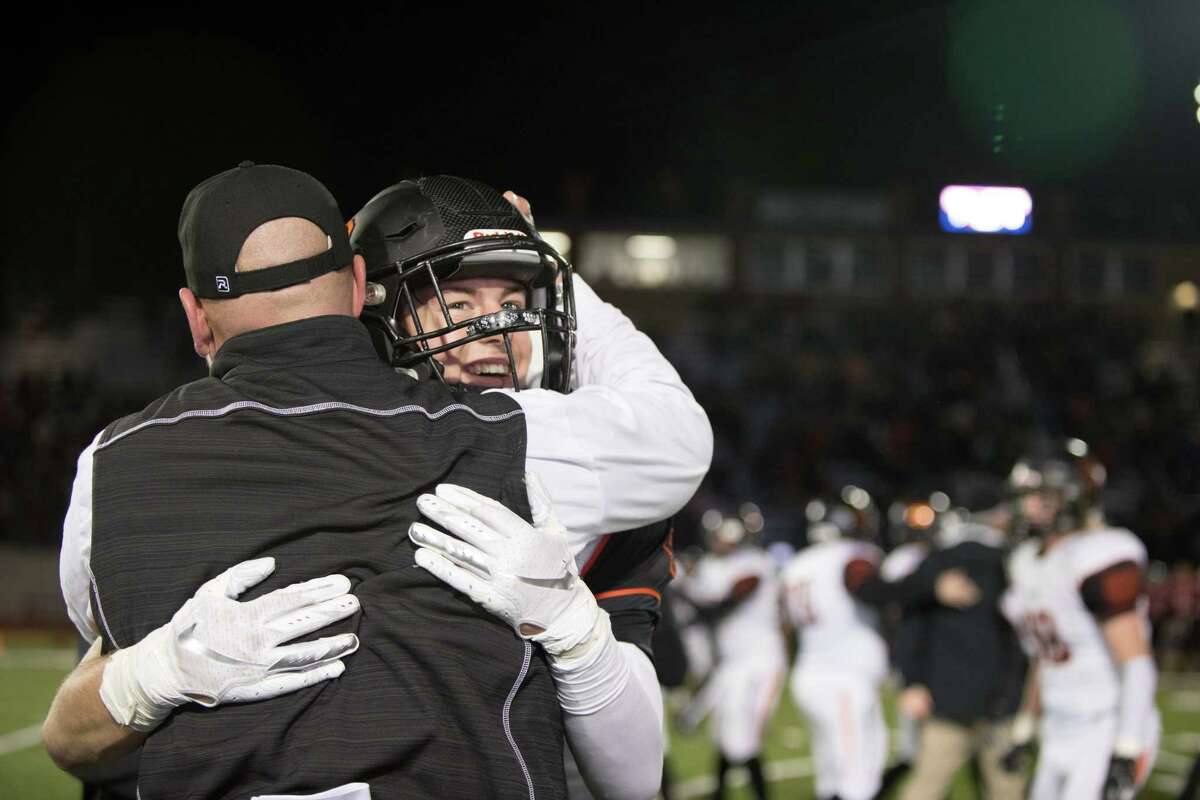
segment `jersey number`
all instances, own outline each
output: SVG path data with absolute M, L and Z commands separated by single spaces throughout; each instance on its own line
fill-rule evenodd
M 1040 611 L 1026 614 L 1023 619 L 1023 627 L 1027 635 L 1033 638 L 1036 643 L 1039 657 L 1054 663 L 1064 663 L 1070 659 L 1070 652 L 1069 648 L 1059 635 L 1053 620 L 1049 613 L 1044 611 Z

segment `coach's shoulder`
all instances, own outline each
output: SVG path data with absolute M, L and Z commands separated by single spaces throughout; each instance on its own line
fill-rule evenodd
M 187 412 L 199 409 L 211 410 L 219 407 L 221 403 L 230 401 L 232 395 L 226 386 L 217 380 L 208 376 L 180 386 L 148 403 L 143 409 L 120 418 L 105 428 L 99 438 L 99 444 L 104 444 L 150 421 L 171 419 Z

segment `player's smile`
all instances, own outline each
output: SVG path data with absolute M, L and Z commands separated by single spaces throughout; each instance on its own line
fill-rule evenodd
M 512 388 L 511 371 L 502 336 L 498 335 L 453 348 L 435 357 L 442 363 L 444 379 L 449 383 L 491 388 Z M 526 308 L 525 288 L 512 281 L 500 278 L 468 278 L 442 282 L 442 289 L 447 308 L 455 322 L 504 310 Z M 435 330 L 446 325 L 439 302 L 431 290 L 422 294 L 417 310 L 424 330 Z M 524 380 L 533 349 L 528 332 L 518 332 L 508 336 L 519 381 Z M 465 331 L 456 331 L 429 342 L 431 346 L 439 346 L 465 336 Z M 411 320 L 405 320 L 409 331 L 416 332 Z

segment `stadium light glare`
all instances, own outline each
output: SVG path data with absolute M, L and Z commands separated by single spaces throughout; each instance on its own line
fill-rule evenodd
M 626 240 L 625 247 L 627 254 L 633 259 L 658 261 L 672 259 L 677 254 L 677 245 L 675 239 L 669 236 L 655 235 L 633 235 Z
M 1193 94 L 1197 104 L 1200 104 L 1200 84 L 1196 84 L 1198 85 L 1194 88 Z
M 1172 291 L 1171 296 L 1172 304 L 1177 311 L 1195 311 L 1200 305 L 1200 290 L 1194 282 L 1187 280 L 1176 285 Z
M 1031 231 L 1033 203 L 1029 191 L 1021 187 L 966 185 L 950 185 L 943 188 L 939 196 L 939 220 L 943 231 L 955 233 L 984 233 L 1023 234 Z
M 936 513 L 932 507 L 923 503 L 910 505 L 905 516 L 907 524 L 912 528 L 917 529 L 925 529 L 930 527 L 934 522 L 936 518 Z
M 547 242 L 552 247 L 561 255 L 565 258 L 569 256 L 572 244 L 570 237 L 566 233 L 559 231 L 546 230 L 540 232 L 541 238 Z
M 822 500 L 814 499 L 807 504 L 805 510 L 806 518 L 810 523 L 819 521 L 825 515 L 826 507 Z

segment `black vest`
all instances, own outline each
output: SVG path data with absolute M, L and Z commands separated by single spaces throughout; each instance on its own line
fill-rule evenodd
M 374 798 L 554 798 L 564 796 L 561 715 L 552 680 L 540 649 L 527 647 L 511 630 L 416 566 L 406 529 L 418 516 L 414 499 L 441 481 L 453 482 L 497 498 L 529 519 L 523 480 L 526 436 L 522 410 L 504 394 L 457 396 L 435 382 L 417 382 L 382 366 L 361 323 L 347 317 L 320 317 L 240 335 L 223 345 L 209 378 L 187 384 L 106 429 L 94 457 L 93 550 L 93 607 L 108 647 L 128 647 L 168 620 L 203 582 L 239 561 L 272 554 L 277 571 L 242 597 L 246 600 L 295 582 L 332 573 L 347 574 L 362 605 L 359 615 L 308 638 L 354 630 L 362 641 L 340 678 L 275 700 L 207 709 L 185 705 L 148 738 L 142 757 L 139 784 L 141 800 L 247 798 L 259 793 L 316 793 L 351 781 L 369 782 Z

